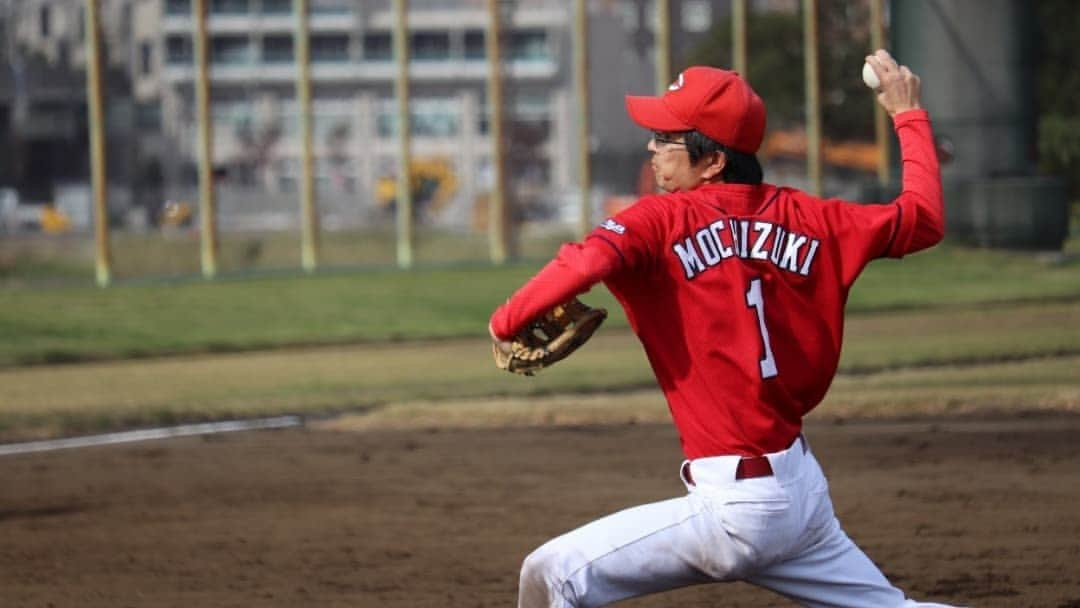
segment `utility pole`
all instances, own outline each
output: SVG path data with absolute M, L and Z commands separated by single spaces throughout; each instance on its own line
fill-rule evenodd
M 749 82 L 748 70 L 747 39 L 747 0 L 732 0 L 732 21 L 733 69 Z
M 805 64 L 805 84 L 806 99 L 805 104 L 807 152 L 807 170 L 810 193 L 819 197 L 823 194 L 822 171 L 822 125 L 820 101 L 820 91 L 818 43 L 817 0 L 803 0 L 803 29 Z
M 301 174 L 300 194 L 301 212 L 301 261 L 303 270 L 310 273 L 315 271 L 318 264 L 319 242 L 319 220 L 315 188 L 313 143 L 312 92 L 310 66 L 310 38 L 308 8 L 309 4 L 308 0 L 294 0 L 294 9 L 296 13 L 295 39 L 297 69 L 296 82 L 297 101 L 299 112 L 301 150 L 300 154 Z
M 410 268 L 413 264 L 414 243 L 413 202 L 411 175 L 411 139 L 409 71 L 409 51 L 407 22 L 408 0 L 394 0 L 394 20 L 393 49 L 397 72 L 394 85 L 395 93 L 397 124 L 397 162 L 398 166 L 396 188 L 397 263 L 400 268 Z
M 588 21 L 587 0 L 575 0 L 573 55 L 575 87 L 577 98 L 579 173 L 581 196 L 578 229 L 578 236 L 582 238 L 587 234 L 592 224 L 591 211 L 591 184 L 589 107 L 590 101 L 588 59 Z
M 195 70 L 195 91 L 199 137 L 198 171 L 200 200 L 201 256 L 202 273 L 205 278 L 211 279 L 217 276 L 217 256 L 218 248 L 216 218 L 216 195 L 213 168 L 213 144 L 212 119 L 210 111 L 209 56 L 207 25 L 207 0 L 192 0 L 192 14 L 194 29 L 193 39 Z
M 876 100 L 872 100 L 875 116 L 874 124 L 875 128 L 875 144 L 877 149 L 878 161 L 877 172 L 879 184 L 884 185 L 888 184 L 890 179 L 890 147 L 888 118 L 884 109 Z M 871 52 L 885 48 L 884 0 L 870 0 L 870 26 Z M 876 90 L 870 94 L 876 97 Z
M 488 18 L 488 26 L 486 34 L 486 51 L 488 66 L 487 93 L 487 102 L 489 114 L 489 136 L 492 143 L 491 164 L 493 175 L 493 181 L 489 198 L 488 221 L 489 243 L 491 260 L 496 264 L 505 264 L 509 256 L 508 232 L 506 207 L 504 165 L 502 80 L 502 72 L 500 48 L 501 28 L 501 18 L 499 0 L 487 0 Z
M 94 211 L 95 259 L 95 276 L 97 284 L 103 288 L 111 283 L 111 266 L 109 240 L 107 194 L 107 178 L 105 148 L 105 122 L 101 72 L 102 66 L 100 33 L 99 0 L 86 0 L 86 32 L 87 68 L 86 77 L 89 131 L 91 183 Z
M 655 10 L 656 30 L 655 34 L 656 78 L 657 95 L 663 95 L 667 90 L 668 85 L 672 82 L 671 73 L 671 13 L 670 0 L 655 0 Z

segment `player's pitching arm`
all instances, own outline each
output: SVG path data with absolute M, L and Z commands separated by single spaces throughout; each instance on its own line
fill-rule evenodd
M 877 101 L 891 117 L 900 143 L 902 163 L 902 192 L 895 201 L 901 210 L 900 226 L 888 255 L 899 256 L 925 249 L 939 242 L 944 237 L 944 207 L 940 171 L 929 116 L 921 104 L 921 79 L 906 66 L 899 65 L 886 50 L 879 50 L 866 58 L 866 63 L 872 67 L 880 82 L 876 96 Z

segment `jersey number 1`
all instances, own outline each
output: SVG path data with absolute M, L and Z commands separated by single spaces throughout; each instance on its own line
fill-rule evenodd
M 758 363 L 763 380 L 774 377 L 778 374 L 775 360 L 771 346 L 767 327 L 765 321 L 764 301 L 760 277 L 750 280 L 750 285 L 746 295 L 747 308 L 753 308 L 756 314 L 759 330 L 763 345 L 763 356 Z

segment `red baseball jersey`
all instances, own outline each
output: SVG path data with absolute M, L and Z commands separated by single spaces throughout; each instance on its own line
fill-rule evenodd
M 841 351 L 844 307 L 852 284 L 869 261 L 879 257 L 898 257 L 936 244 L 943 236 L 943 208 L 939 170 L 928 114 L 920 109 L 898 114 L 894 122 L 901 145 L 903 174 L 902 193 L 889 204 L 860 204 L 837 200 L 822 200 L 796 190 L 769 185 L 707 184 L 691 191 L 645 197 L 600 225 L 582 243 L 563 245 L 557 257 L 493 314 L 492 329 L 497 336 L 510 337 L 547 309 L 603 281 L 625 309 L 630 324 L 641 341 L 671 411 L 687 459 L 719 455 L 758 455 L 785 449 L 801 431 L 802 418 L 822 400 L 836 372 Z

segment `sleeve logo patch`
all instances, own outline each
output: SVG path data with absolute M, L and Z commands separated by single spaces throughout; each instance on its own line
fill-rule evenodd
M 625 226 L 620 224 L 614 220 L 609 218 L 602 223 L 600 227 L 615 233 L 621 235 L 625 234 L 626 230 Z

